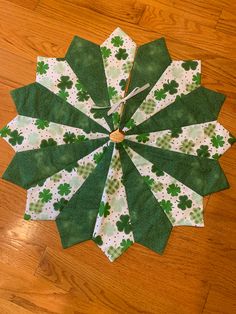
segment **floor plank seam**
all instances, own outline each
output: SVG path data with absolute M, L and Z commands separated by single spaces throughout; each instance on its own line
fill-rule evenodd
M 36 10 L 39 5 L 41 1 L 42 0 L 38 0 L 33 10 L 33 11 L 37 11 Z
M 203 303 L 203 307 L 201 313 L 203 314 L 204 311 L 207 303 L 208 297 L 212 286 L 213 285 L 209 283 L 209 289 L 208 289 L 204 304 Z
M 207 199 L 205 206 L 205 210 L 207 210 L 207 208 L 209 201 L 211 197 L 211 195 L 209 195 L 209 197 Z
M 37 272 L 37 271 L 46 254 L 48 246 L 45 246 L 45 248 L 39 259 L 38 265 L 37 265 L 33 274 L 35 277 Z
M 218 17 L 216 22 L 215 29 L 217 31 L 219 31 L 217 28 L 219 24 L 219 20 L 221 19 L 224 8 L 222 8 L 221 11 L 220 15 Z
M 145 12 L 148 6 L 149 5 L 145 5 L 143 10 L 141 14 L 140 15 L 139 19 L 137 19 L 139 20 L 135 23 L 138 27 L 141 19 L 142 19 Z

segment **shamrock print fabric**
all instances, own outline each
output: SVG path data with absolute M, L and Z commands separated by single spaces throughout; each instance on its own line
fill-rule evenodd
M 86 240 L 93 240 L 112 262 L 136 242 L 158 253 L 163 253 L 173 226 L 204 226 L 203 196 L 227 188 L 228 182 L 217 160 L 236 140 L 217 120 L 218 115 L 224 100 L 224 95 L 201 86 L 201 64 L 199 60 L 176 61 L 171 59 L 164 38 L 137 47 L 134 41 L 118 27 L 100 46 L 80 37 L 75 36 L 65 56 L 61 58 L 38 57 L 35 82 L 11 92 L 19 115 L 0 130 L 1 137 L 9 143 L 16 153 L 3 176 L 4 179 L 27 189 L 27 199 L 24 219 L 29 220 L 56 220 L 63 247 L 66 248 Z M 132 96 L 132 91 L 144 86 L 143 90 Z M 121 136 L 117 141 L 113 135 L 115 131 Z M 112 114 L 108 113 L 111 108 L 116 108 Z

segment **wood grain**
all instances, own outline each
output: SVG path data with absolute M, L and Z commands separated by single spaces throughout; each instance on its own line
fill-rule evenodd
M 54 222 L 27 222 L 22 219 L 26 200 L 26 191 L 0 179 L 0 241 L 0 313 L 6 314 L 51 313 L 69 314 L 76 313 L 126 313 L 231 314 L 236 313 L 235 277 L 236 273 L 236 223 L 235 219 L 236 197 L 236 147 L 234 146 L 220 159 L 220 163 L 226 174 L 230 184 L 230 189 L 216 193 L 205 199 L 205 228 L 175 227 L 164 255 L 160 256 L 140 245 L 135 244 L 114 263 L 110 263 L 101 251 L 91 240 L 64 250 L 61 247 L 59 236 Z M 30 83 L 34 81 L 37 55 L 63 57 L 72 38 L 76 34 L 100 44 L 118 25 L 140 44 L 165 36 L 172 59 L 202 59 L 202 82 L 204 86 L 224 93 L 227 97 L 218 120 L 236 136 L 235 116 L 236 112 L 236 54 L 235 50 L 236 38 L 236 5 L 230 0 L 110 0 L 59 0 L 0 0 L 1 25 L 0 32 L 0 57 L 1 61 L 0 78 L 0 129 L 17 114 L 9 94 L 10 90 Z M 13 150 L 0 138 L 0 176 L 4 171 L 14 155 Z

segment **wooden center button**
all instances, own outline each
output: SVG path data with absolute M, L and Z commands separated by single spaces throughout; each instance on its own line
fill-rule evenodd
M 124 131 L 123 133 L 122 131 L 118 129 L 116 130 L 111 133 L 110 134 L 109 136 L 111 141 L 116 142 L 114 143 L 119 143 L 123 141 L 125 137 Z

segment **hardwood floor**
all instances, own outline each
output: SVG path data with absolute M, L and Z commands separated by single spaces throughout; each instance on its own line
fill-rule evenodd
M 205 214 L 205 228 L 178 227 L 174 229 L 164 255 L 160 256 L 137 244 L 133 246 L 121 257 L 112 264 L 91 240 L 63 251 L 56 228 L 55 222 L 29 222 L 22 220 L 27 195 L 24 190 L 0 179 L 0 236 L 1 240 L 0 255 L 0 313 L 7 314 L 50 313 L 143 313 L 194 314 L 205 313 L 231 314 L 236 313 L 236 248 L 235 244 L 236 236 L 236 146 L 235 145 L 219 160 L 231 185 L 230 189 L 212 195 L 206 199 Z M 0 128 L 16 116 L 16 111 L 9 93 L 12 89 L 31 83 L 35 80 L 35 69 L 37 55 L 59 57 L 64 55 L 73 35 L 77 34 L 100 44 L 118 25 L 139 44 L 164 36 L 173 59 L 202 59 L 203 86 L 226 94 L 227 98 L 220 114 L 219 121 L 236 137 L 236 48 L 236 4 L 231 0 L 117 0 L 0 0 L 0 55 L 1 63 L 0 74 L 1 92 L 0 113 Z M 0 144 L 0 175 L 4 171 L 14 154 L 13 150 L 1 139 Z

